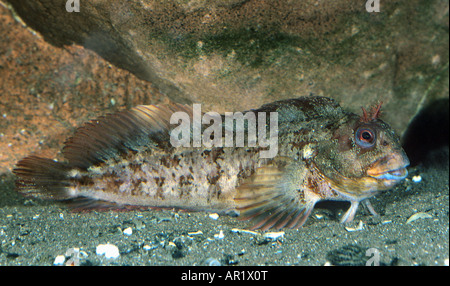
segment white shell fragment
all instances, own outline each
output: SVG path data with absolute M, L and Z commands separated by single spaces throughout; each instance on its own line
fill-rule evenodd
M 209 214 L 209 217 L 214 220 L 217 220 L 219 217 L 220 216 L 216 213 L 211 213 L 213 214 Z
M 315 217 L 318 219 L 323 219 L 324 217 L 324 215 L 322 214 L 315 214 Z
M 352 228 L 354 227 L 345 227 L 345 229 L 349 232 L 351 232 L 360 231 L 364 229 L 364 223 L 360 220 L 357 226 L 358 227 Z
M 132 231 L 133 232 L 131 227 L 129 227 L 123 230 L 123 234 L 128 236 L 132 235 Z
M 189 237 L 190 236 L 201 235 L 204 233 L 200 230 L 199 230 L 195 232 L 188 232 Z
M 416 175 L 418 176 L 414 176 L 413 175 L 412 180 L 414 183 L 418 183 L 421 182 L 422 178 L 420 175 Z
M 96 247 L 96 254 L 99 255 L 104 255 L 106 258 L 111 259 L 115 259 L 119 257 L 120 255 L 118 247 L 112 244 L 108 244 L 101 244 Z
M 58 255 L 57 257 L 56 255 L 55 261 L 54 259 L 53 265 L 58 266 L 64 265 L 65 260 L 65 256 L 63 255 Z
M 225 236 L 222 230 L 220 230 L 218 234 L 214 234 L 214 238 L 219 240 L 224 238 Z
M 418 219 L 432 218 L 432 216 L 430 214 L 422 212 L 417 212 L 419 213 L 416 213 L 409 218 L 408 219 L 406 222 L 406 224 L 409 224 Z
M 232 231 L 230 232 L 239 233 L 245 233 L 249 234 L 256 235 L 259 233 L 254 231 L 243 229 L 234 228 L 230 230 Z
M 263 235 L 264 238 L 271 240 L 276 240 L 280 238 L 284 237 L 285 232 L 283 231 L 279 232 L 268 232 Z

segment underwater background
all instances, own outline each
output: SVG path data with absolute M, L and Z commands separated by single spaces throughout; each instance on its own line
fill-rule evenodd
M 62 265 L 78 250 L 76 265 L 365 265 L 371 256 L 365 254 L 369 248 L 378 251 L 381 265 L 448 265 L 449 254 L 448 71 L 449 1 L 380 1 L 379 12 L 367 12 L 366 1 L 275 1 L 80 1 L 80 12 L 68 12 L 62 1 L 0 1 L 0 156 L 0 265 L 54 265 L 57 257 L 65 256 Z M 145 211 L 76 213 L 52 202 L 24 198 L 15 192 L 13 169 L 18 160 L 31 154 L 62 160 L 62 143 L 83 123 L 98 116 L 142 104 L 162 104 L 170 100 L 182 103 L 201 102 L 207 109 L 220 112 L 251 109 L 268 102 L 305 95 L 320 95 L 337 99 L 343 108 L 359 114 L 362 108 L 384 101 L 382 117 L 402 136 L 403 146 L 411 161 L 408 178 L 391 190 L 370 199 L 381 217 L 373 217 L 362 208 L 351 225 L 340 225 L 337 218 L 349 207 L 347 203 L 320 203 L 304 227 L 298 230 L 283 229 L 283 234 L 247 231 L 248 224 L 227 216 L 214 216 L 201 212 Z M 121 255 L 113 260 L 97 253 L 97 246 L 108 243 L 117 246 Z

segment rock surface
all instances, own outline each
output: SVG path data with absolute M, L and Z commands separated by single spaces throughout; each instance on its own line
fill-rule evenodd
M 142 0 L 122 1 L 116 0 L 80 1 L 80 12 L 67 13 L 65 5 L 57 0 L 41 0 L 31 1 L 7 0 L 22 20 L 57 47 L 76 43 L 93 50 L 112 63 L 150 82 L 171 99 L 180 102 L 202 102 L 206 109 L 221 112 L 254 108 L 271 101 L 310 94 L 329 96 L 335 98 L 354 112 L 380 101 L 384 102 L 384 118 L 402 134 L 414 115 L 424 106 L 440 98 L 448 98 L 448 53 L 449 3 L 442 0 L 380 1 L 380 12 L 368 13 L 364 1 L 319 1 L 315 0 L 295 1 L 261 1 L 257 0 L 209 1 L 164 1 Z

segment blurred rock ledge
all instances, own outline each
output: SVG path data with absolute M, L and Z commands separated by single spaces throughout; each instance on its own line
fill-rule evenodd
M 426 0 L 380 1 L 380 13 L 367 13 L 364 0 L 319 1 L 315 0 L 294 1 L 228 0 L 200 1 L 112 0 L 80 1 L 80 12 L 66 12 L 65 1 L 58 0 L 6 0 L 26 24 L 39 33 L 49 42 L 59 47 L 76 43 L 94 51 L 118 67 L 128 70 L 140 78 L 150 82 L 171 99 L 180 102 L 202 102 L 207 110 L 228 111 L 250 109 L 275 100 L 311 94 L 333 97 L 354 112 L 360 112 L 360 108 L 383 100 L 383 118 L 402 134 L 409 123 L 422 107 L 437 99 L 448 98 L 448 56 L 449 44 L 448 33 L 449 5 L 447 0 Z

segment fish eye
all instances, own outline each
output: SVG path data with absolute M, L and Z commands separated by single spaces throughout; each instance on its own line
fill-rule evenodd
M 370 128 L 366 127 L 361 127 L 357 129 L 355 136 L 356 142 L 360 147 L 365 148 L 369 148 L 374 146 L 376 141 L 376 135 L 375 131 Z

